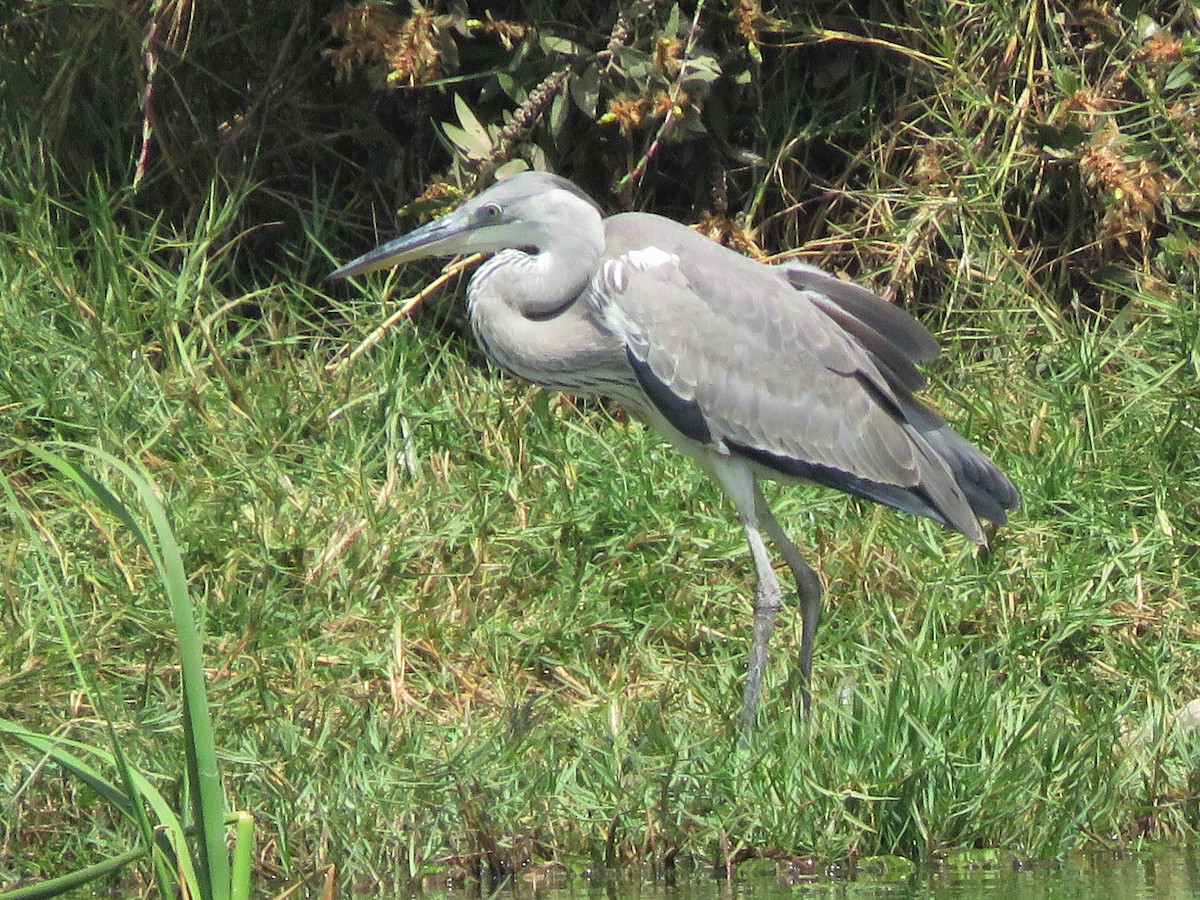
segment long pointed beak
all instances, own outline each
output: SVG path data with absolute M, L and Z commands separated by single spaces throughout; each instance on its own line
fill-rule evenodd
M 338 268 L 327 277 L 331 279 L 342 279 L 364 273 L 401 265 L 414 260 L 439 255 L 453 255 L 460 251 L 453 245 L 467 233 L 455 215 L 450 214 L 381 245 Z

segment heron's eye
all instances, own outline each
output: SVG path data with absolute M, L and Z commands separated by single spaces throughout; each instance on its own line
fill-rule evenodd
M 480 215 L 482 219 L 490 221 L 495 221 L 499 219 L 501 215 L 501 208 L 492 202 L 483 206 L 480 211 Z

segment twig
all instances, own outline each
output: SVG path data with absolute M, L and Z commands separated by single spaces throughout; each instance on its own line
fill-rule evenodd
M 442 274 L 418 293 L 404 302 L 399 309 L 389 316 L 376 328 L 346 357 L 332 361 L 325 366 L 327 372 L 340 373 L 382 340 L 388 330 L 411 313 L 419 303 L 469 266 L 483 259 L 482 253 L 476 253 L 467 257 L 453 261 L 444 268 Z
M 158 16 L 160 9 L 160 3 L 154 3 L 151 8 L 151 16 L 147 26 L 143 49 L 146 72 L 146 81 L 142 99 L 142 108 L 143 118 L 141 143 L 132 183 L 133 191 L 137 191 L 146 173 L 149 158 L 154 127 L 153 99 L 155 79 L 158 68 L 157 40 L 159 27 Z
M 640 179 L 663 142 L 670 134 L 678 117 L 680 85 L 695 47 L 699 34 L 700 19 L 706 0 L 699 0 L 696 7 L 687 43 L 679 70 L 670 88 L 670 106 L 653 140 L 634 168 L 619 180 L 617 188 L 624 188 L 632 182 Z
M 536 86 L 514 112 L 512 118 L 501 132 L 492 151 L 486 160 L 486 164 L 497 165 L 509 159 L 514 145 L 528 134 L 566 84 L 571 74 L 571 67 L 566 67 L 550 74 Z M 605 49 L 598 54 L 598 58 L 604 60 L 606 67 L 611 66 L 617 50 L 628 43 L 632 35 L 631 14 L 638 5 L 649 9 L 657 0 L 640 0 L 626 10 L 621 12 L 615 22 Z M 688 48 L 689 52 L 693 46 L 700 11 L 698 7 Z
M 612 66 L 618 49 L 627 46 L 633 34 L 632 17 L 634 13 L 639 7 L 642 13 L 651 9 L 655 4 L 656 0 L 639 0 L 620 12 L 612 28 L 606 48 L 598 54 L 598 58 L 604 59 L 606 68 Z
M 565 68 L 552 73 L 541 81 L 529 94 L 523 103 L 515 110 L 512 118 L 501 132 L 495 146 L 489 156 L 488 163 L 497 164 L 509 158 L 514 144 L 527 135 L 565 84 L 570 70 Z

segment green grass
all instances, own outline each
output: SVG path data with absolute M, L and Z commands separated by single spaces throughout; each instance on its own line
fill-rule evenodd
M 959 73 L 911 125 L 937 152 L 946 190 L 908 190 L 868 163 L 827 211 L 850 235 L 841 251 L 869 271 L 883 258 L 922 259 L 894 276 L 945 344 L 928 396 L 962 431 L 989 450 L 1022 491 L 1023 505 L 983 554 L 941 528 L 811 487 L 770 490 L 780 518 L 824 575 L 830 607 L 818 639 L 813 723 L 797 721 L 799 614 L 788 606 L 776 632 L 758 732 L 741 748 L 735 722 L 749 631 L 753 570 L 733 511 L 701 474 L 644 428 L 496 376 L 431 314 L 403 324 L 356 365 L 330 373 L 326 365 L 382 318 L 375 292 L 325 295 L 329 261 L 316 250 L 338 223 L 310 218 L 310 236 L 274 280 L 239 289 L 237 244 L 228 238 L 244 197 L 217 186 L 188 234 L 136 216 L 131 198 L 95 186 L 68 196 L 19 137 L 5 146 L 0 216 L 11 239 L 0 245 L 0 465 L 33 530 L 7 507 L 0 515 L 0 717 L 96 746 L 108 745 L 100 697 L 124 754 L 165 795 L 183 806 L 179 667 L 171 614 L 152 558 L 122 524 L 28 448 L 73 439 L 145 467 L 161 489 L 205 637 L 208 691 L 228 806 L 254 814 L 259 875 L 293 883 L 335 866 L 343 885 L 376 888 L 563 864 L 572 872 L 617 862 L 721 864 L 752 852 L 829 859 L 998 847 L 1034 857 L 1056 857 L 1084 845 L 1196 836 L 1200 745 L 1171 718 L 1200 687 L 1200 523 L 1200 361 L 1193 212 L 1181 201 L 1141 248 L 1088 272 L 1087 290 L 1063 248 L 1079 225 L 1070 209 L 1013 208 L 1016 185 L 1042 203 L 1059 186 L 979 83 Z M 130 847 L 132 830 L 95 791 L 45 764 L 24 745 L 2 740 L 0 843 L 15 878 L 47 877 Z M 1123 111 L 1123 124 L 1148 140 L 1170 117 L 1153 97 Z M 72 644 L 47 598 L 61 595 L 76 625 Z M 1185 187 L 1200 176 L 1194 153 L 1174 161 Z M 1011 72 L 1039 61 L 1037 43 L 1020 45 Z M 116 492 L 120 477 L 92 460 L 86 464 Z M 781 165 L 767 175 L 777 187 L 798 175 Z M 72 651 L 94 686 L 74 674 Z M 798 127 L 776 117 L 763 130 Z
M 1123 732 L 1164 722 L 1195 693 L 1197 672 L 1195 501 L 1200 484 L 1193 401 L 1195 309 L 1137 299 L 1142 313 L 1125 329 L 1062 325 L 1053 340 L 1027 327 L 1029 311 L 995 293 L 995 305 L 952 316 L 933 395 L 1023 488 L 1023 508 L 983 556 L 940 528 L 806 487 L 778 491 L 777 509 L 823 570 L 832 606 L 819 639 L 813 726 L 796 722 L 798 615 L 787 610 L 775 641 L 761 728 L 748 749 L 738 749 L 734 722 L 748 630 L 752 572 L 733 513 L 704 478 L 644 429 L 493 376 L 471 362 L 464 344 L 408 323 L 349 373 L 328 375 L 332 330 L 309 316 L 311 288 L 263 294 L 259 316 L 213 322 L 211 344 L 192 324 L 224 300 L 202 289 L 180 315 L 176 292 L 158 289 L 138 248 L 96 244 L 82 266 L 50 257 L 41 272 L 6 250 L 2 373 L 8 429 L 25 442 L 65 433 L 148 465 L 163 489 L 207 636 L 209 688 L 229 800 L 256 815 L 262 868 L 292 878 L 330 863 L 363 884 L 556 860 L 576 869 L 615 860 L 717 859 L 740 848 L 836 857 L 994 845 L 1046 857 L 1091 841 L 1192 834 L 1194 747 L 1178 730 L 1153 728 L 1147 745 L 1122 743 Z M 112 708 L 127 752 L 168 789 L 178 769 L 178 687 L 169 616 L 147 559 L 115 523 L 10 441 L 3 465 L 57 559 L 56 572 L 29 568 L 27 536 L 7 521 L 0 714 L 45 730 L 101 741 L 44 598 L 58 577 L 79 628 L 78 649 Z M 120 840 L 96 796 L 46 772 L 30 779 L 20 749 L 7 745 L 5 835 L 20 873 L 40 872 Z M 123 302 L 90 322 L 70 296 L 96 297 L 101 285 Z M 43 273 L 57 264 L 70 290 L 53 290 Z

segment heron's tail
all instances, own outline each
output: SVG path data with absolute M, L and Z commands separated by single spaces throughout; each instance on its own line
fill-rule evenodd
M 981 450 L 955 432 L 944 420 L 912 398 L 907 398 L 902 404 L 902 410 L 907 421 L 924 439 L 928 445 L 946 464 L 977 518 L 1003 525 L 1007 520 L 1007 511 L 1015 509 L 1019 502 L 1019 495 L 1014 485 Z

